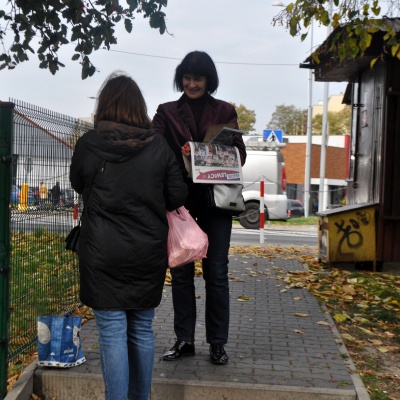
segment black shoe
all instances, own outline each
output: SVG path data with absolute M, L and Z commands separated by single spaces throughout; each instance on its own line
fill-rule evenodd
M 225 351 L 224 346 L 223 344 L 210 344 L 210 358 L 212 363 L 215 364 L 219 365 L 223 365 L 227 364 L 229 358 Z
M 194 356 L 195 354 L 195 348 L 194 344 L 190 344 L 182 340 L 176 340 L 176 342 L 174 346 L 168 351 L 164 354 L 163 359 L 163 360 L 168 361 L 175 360 L 184 357 L 190 356 Z

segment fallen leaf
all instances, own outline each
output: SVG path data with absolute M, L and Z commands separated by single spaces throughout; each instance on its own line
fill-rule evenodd
M 304 332 L 300 330 L 296 329 L 292 331 L 295 333 L 301 334 L 305 333 Z
M 237 282 L 244 282 L 244 279 L 238 277 L 230 276 L 229 275 L 229 280 Z
M 369 342 L 375 345 L 379 345 L 383 344 L 383 342 L 379 340 L 373 339 L 368 339 Z
M 380 347 L 379 346 L 378 351 L 382 353 L 386 353 L 389 352 L 389 349 L 388 349 L 384 347 Z
M 307 317 L 310 315 L 307 313 L 294 313 L 295 316 L 302 317 Z
M 324 321 L 318 321 L 317 324 L 319 325 L 330 326 L 330 324 L 328 322 Z
M 341 323 L 341 322 L 345 322 L 347 319 L 347 317 L 345 315 L 341 314 L 337 314 L 333 315 L 333 317 L 337 323 L 338 322 Z
M 357 339 L 352 336 L 352 335 L 345 333 L 340 335 L 342 336 L 341 337 L 344 339 L 348 340 L 352 342 L 357 342 Z
M 237 299 L 237 300 L 242 302 L 249 301 L 250 299 L 250 297 L 246 296 L 239 296 Z
M 359 327 L 358 327 L 360 330 L 367 334 L 371 335 L 375 334 L 373 332 L 365 328 Z

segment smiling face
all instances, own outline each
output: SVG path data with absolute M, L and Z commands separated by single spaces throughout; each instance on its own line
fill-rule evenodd
M 201 97 L 206 93 L 207 87 L 207 82 L 205 76 L 196 76 L 188 74 L 183 74 L 183 85 L 184 93 L 191 99 L 197 99 Z

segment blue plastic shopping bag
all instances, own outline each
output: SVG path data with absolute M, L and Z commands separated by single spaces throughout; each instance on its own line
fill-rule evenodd
M 79 365 L 86 361 L 81 348 L 81 339 L 80 335 L 82 319 L 82 316 L 71 316 L 69 313 L 62 316 L 38 316 L 38 365 L 45 366 L 63 368 L 67 368 Z

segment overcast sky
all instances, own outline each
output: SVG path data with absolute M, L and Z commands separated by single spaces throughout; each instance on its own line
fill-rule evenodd
M 308 70 L 299 68 L 299 64 L 305 60 L 310 53 L 311 42 L 308 37 L 303 43 L 298 36 L 294 38 L 282 27 L 272 25 L 272 19 L 279 11 L 279 7 L 272 6 L 273 0 L 249 0 L 243 1 L 221 0 L 170 0 L 166 9 L 168 30 L 173 36 L 166 34 L 162 35 L 149 27 L 148 22 L 138 14 L 131 34 L 126 33 L 122 27 L 118 30 L 118 44 L 112 47 L 111 51 L 100 50 L 92 54 L 91 59 L 98 70 L 93 77 L 81 80 L 80 64 L 71 60 L 74 45 L 65 45 L 58 58 L 67 66 L 53 76 L 49 71 L 38 69 L 37 55 L 31 55 L 29 61 L 18 65 L 14 70 L 0 70 L 0 100 L 5 101 L 12 98 L 74 117 L 89 117 L 93 112 L 95 101 L 89 97 L 95 97 L 101 84 L 112 71 L 121 70 L 130 74 L 139 84 L 147 103 L 149 116 L 153 117 L 158 104 L 177 99 L 181 94 L 174 91 L 172 84 L 175 68 L 187 53 L 194 50 L 206 51 L 215 61 L 220 79 L 220 85 L 215 97 L 244 106 L 256 112 L 255 134 L 260 134 L 265 129 L 277 105 L 284 104 L 306 109 L 308 105 Z M 313 105 L 323 99 L 323 82 L 313 82 Z M 326 36 L 326 28 L 314 28 L 314 46 L 320 45 Z M 347 83 L 329 83 L 329 95 L 343 93 Z M 5 9 L 6 0 L 0 0 L 0 9 Z

